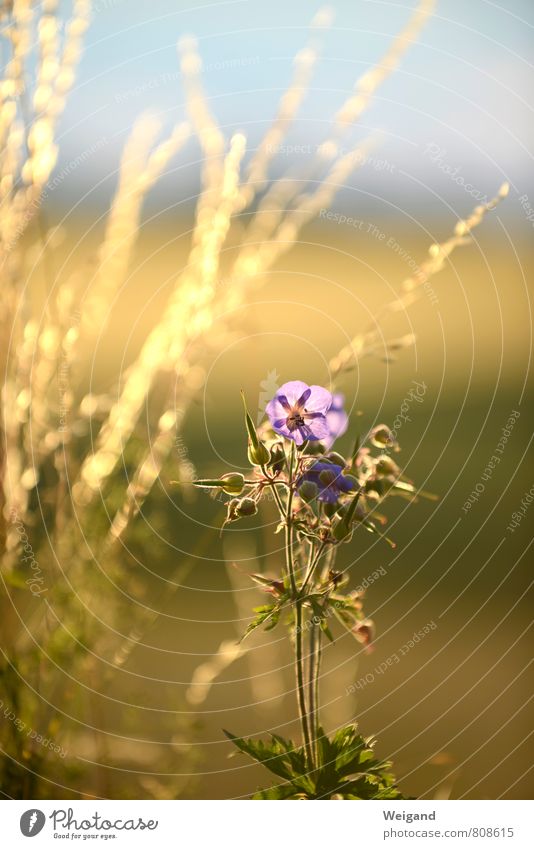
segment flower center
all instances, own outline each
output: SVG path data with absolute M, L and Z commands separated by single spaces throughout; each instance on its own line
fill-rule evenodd
M 305 426 L 305 421 L 302 415 L 300 410 L 297 408 L 293 408 L 287 418 L 287 426 L 290 432 L 292 432 L 300 427 Z

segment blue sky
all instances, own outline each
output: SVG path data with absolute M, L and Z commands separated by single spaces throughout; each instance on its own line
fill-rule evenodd
M 352 178 L 365 191 L 397 197 L 409 194 L 417 204 L 432 204 L 434 191 L 460 210 L 469 208 L 474 195 L 490 195 L 504 179 L 509 179 L 516 194 L 533 196 L 531 163 L 532 137 L 531 103 L 534 8 L 529 0 L 508 0 L 506 7 L 486 0 L 438 0 L 436 14 L 405 58 L 399 71 L 382 86 L 374 103 L 348 141 L 355 142 L 371 129 L 383 132 L 378 154 L 393 165 L 388 173 L 367 166 Z M 176 52 L 177 38 L 190 33 L 197 35 L 205 66 L 205 85 L 213 110 L 229 135 L 240 128 L 254 148 L 273 115 L 278 99 L 289 81 L 293 56 L 305 41 L 308 22 L 321 4 L 299 1 L 249 0 L 195 4 L 170 0 L 95 0 L 95 11 L 77 84 L 61 123 L 62 142 L 60 166 L 103 138 L 106 142 L 77 180 L 90 186 L 115 170 L 122 146 L 135 118 L 147 108 L 157 112 L 169 127 L 185 115 Z M 349 93 L 356 78 L 383 55 L 392 36 L 404 25 L 414 4 L 373 0 L 345 0 L 332 4 L 336 14 L 332 28 L 325 34 L 323 56 L 289 140 L 293 144 L 315 144 L 322 139 L 332 115 Z M 166 194 L 195 188 L 197 149 L 192 141 L 175 164 L 186 165 L 160 192 Z M 112 180 L 107 180 L 101 197 L 111 191 Z M 80 191 L 70 180 L 64 191 Z M 286 166 L 289 157 L 282 157 L 280 165 Z

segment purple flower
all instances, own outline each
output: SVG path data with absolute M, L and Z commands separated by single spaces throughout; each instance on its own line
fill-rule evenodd
M 350 492 L 356 487 L 356 481 L 350 477 L 345 477 L 341 466 L 325 462 L 318 461 L 301 476 L 298 482 L 298 487 L 304 482 L 309 482 L 316 485 L 318 490 L 317 497 L 319 501 L 323 501 L 329 503 L 336 503 L 340 495 Z
M 328 437 L 322 440 L 327 450 L 331 448 L 335 440 L 346 432 L 348 425 L 348 416 L 344 409 L 344 397 L 342 393 L 337 393 L 332 396 L 332 403 L 326 415 L 327 424 L 329 429 L 329 433 Z
M 267 404 L 266 411 L 274 430 L 287 438 L 294 440 L 297 445 L 301 445 L 307 440 L 322 440 L 329 437 L 329 429 L 326 414 L 332 403 L 332 395 L 325 388 L 315 385 L 309 386 L 301 381 L 291 381 L 281 386 L 274 398 Z

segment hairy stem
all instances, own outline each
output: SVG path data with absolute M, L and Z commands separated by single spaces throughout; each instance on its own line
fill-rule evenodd
M 308 569 L 306 575 L 304 579 L 301 587 L 300 594 L 303 595 L 306 588 L 313 575 L 323 553 L 327 543 L 322 543 L 318 550 L 316 554 L 314 554 L 314 548 L 311 550 Z
M 309 660 L 308 683 L 308 690 L 309 694 L 308 698 L 312 743 L 312 747 L 314 751 L 315 762 L 318 763 L 318 749 L 317 745 L 319 720 L 318 719 L 318 680 L 317 667 L 318 663 L 320 646 L 319 647 L 320 635 L 319 626 L 312 620 L 310 631 L 310 645 Z
M 292 442 L 289 465 L 289 481 L 290 487 L 287 498 L 286 523 L 285 533 L 286 543 L 286 563 L 295 609 L 295 664 L 298 705 L 306 758 L 309 768 L 313 768 L 314 762 L 310 730 L 310 719 L 306 702 L 304 668 L 303 645 L 303 602 L 298 596 L 298 589 L 295 574 L 293 551 L 292 509 L 294 488 L 295 450 L 295 444 Z
M 276 489 L 276 484 L 279 481 L 276 481 L 268 475 L 267 468 L 263 465 L 261 468 L 263 473 L 269 484 L 272 488 L 273 494 L 277 505 L 280 512 L 281 518 L 284 519 L 286 515 L 286 513 L 278 492 Z

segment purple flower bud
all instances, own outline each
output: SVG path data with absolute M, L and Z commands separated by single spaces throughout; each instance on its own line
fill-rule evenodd
M 317 497 L 319 492 L 319 488 L 316 483 L 310 480 L 304 480 L 299 487 L 298 492 L 300 497 L 306 502 L 310 502 L 314 501 Z
M 329 452 L 324 459 L 330 462 L 343 468 L 347 465 L 345 458 L 337 452 Z
M 356 485 L 355 479 L 351 477 L 343 475 L 343 471 L 342 467 L 326 462 L 317 461 L 303 474 L 299 480 L 299 487 L 304 481 L 315 483 L 319 491 L 317 498 L 321 501 L 333 504 L 337 502 L 340 496 L 355 489 Z

